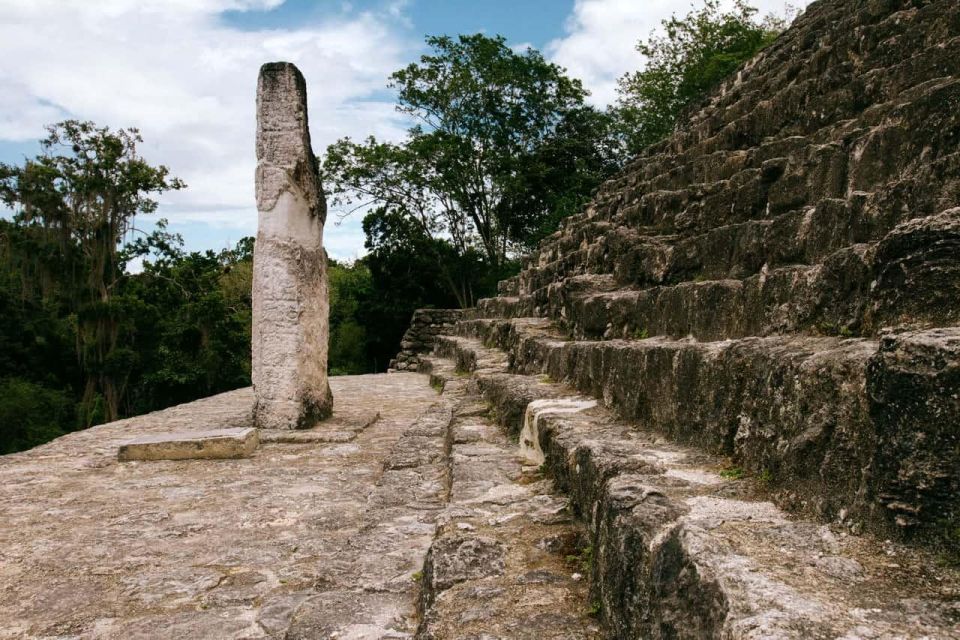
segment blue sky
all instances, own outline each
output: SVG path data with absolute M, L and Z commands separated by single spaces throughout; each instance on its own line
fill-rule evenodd
M 573 9 L 574 0 L 415 0 L 400 6 L 407 29 L 416 37 L 425 34 L 448 34 L 480 32 L 501 34 L 513 42 L 528 42 L 539 48 L 561 35 L 564 22 Z M 321 20 L 333 13 L 346 13 L 374 9 L 390 5 L 384 2 L 357 1 L 353 2 L 304 0 L 288 0 L 280 6 L 266 11 L 226 11 L 222 17 L 224 23 L 241 29 L 256 30 L 264 28 L 293 28 L 311 21 Z
M 392 97 L 384 87 L 388 74 L 422 54 L 425 34 L 481 32 L 504 35 L 512 46 L 533 45 L 592 90 L 592 101 L 601 106 L 614 99 L 615 78 L 644 64 L 632 46 L 674 11 L 684 11 L 690 4 L 661 0 L 0 0 L 0 147 L 0 162 L 17 163 L 37 152 L 44 125 L 70 117 L 92 120 L 102 125 L 139 127 L 146 141 L 140 149 L 148 160 L 166 165 L 189 185 L 188 190 L 163 196 L 157 217 L 168 218 L 171 230 L 182 233 L 190 250 L 219 249 L 255 233 L 256 215 L 253 197 L 254 94 L 258 67 L 270 59 L 296 62 L 307 77 L 314 148 L 318 151 L 342 135 L 400 139 L 406 124 L 393 110 Z M 363 254 L 359 215 L 338 223 L 333 211 L 324 238 L 331 256 L 347 260 Z M 762 10 L 783 13 L 784 0 L 754 0 Z M 149 228 L 151 218 L 138 224 Z

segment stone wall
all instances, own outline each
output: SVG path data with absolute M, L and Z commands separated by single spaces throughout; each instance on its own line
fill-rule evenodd
M 960 3 L 955 0 L 817 0 L 786 32 L 696 106 L 669 138 L 647 149 L 604 185 L 581 213 L 570 217 L 525 260 L 521 273 L 499 284 L 498 295 L 465 312 L 452 335 L 439 335 L 420 369 L 435 376 L 447 366 L 473 379 L 498 418 L 563 492 L 589 530 L 591 596 L 608 638 L 956 637 L 956 589 L 938 589 L 899 630 L 888 626 L 889 616 L 837 622 L 857 610 L 846 598 L 869 590 L 898 609 L 925 584 L 956 584 L 957 571 L 934 574 L 960 557 L 960 146 Z M 789 555 L 811 541 L 840 539 L 872 552 L 856 563 L 837 558 L 835 546 L 801 560 Z M 942 615 L 939 628 L 921 629 L 920 617 Z M 841 573 L 852 581 L 829 586 Z M 597 406 L 577 412 L 592 397 Z
M 395 359 L 391 360 L 389 366 L 390 370 L 403 371 L 417 371 L 420 364 L 420 355 L 430 352 L 433 348 L 435 337 L 440 334 L 451 332 L 456 323 L 462 316 L 462 310 L 456 309 L 419 309 L 414 311 L 410 324 L 401 341 L 401 350 Z
M 960 351 L 960 4 L 953 0 L 821 0 L 810 5 L 789 30 L 703 101 L 669 139 L 647 149 L 604 185 L 583 212 L 570 217 L 527 258 L 519 275 L 500 284 L 497 297 L 480 301 L 457 326 L 457 335 L 506 351 L 513 374 L 544 374 L 603 400 L 616 414 L 677 441 L 727 456 L 743 473 L 758 478 L 781 506 L 855 528 L 916 541 L 952 536 L 960 517 Z

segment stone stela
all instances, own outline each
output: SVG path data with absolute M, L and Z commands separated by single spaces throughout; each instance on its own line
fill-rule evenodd
M 333 400 L 327 378 L 329 308 L 325 252 L 322 243 L 326 206 L 308 127 L 306 84 L 301 72 L 289 62 L 263 64 L 259 74 L 257 97 L 256 180 L 258 223 L 253 273 L 252 375 L 255 399 L 254 424 L 258 428 L 277 429 L 308 428 L 331 414 Z

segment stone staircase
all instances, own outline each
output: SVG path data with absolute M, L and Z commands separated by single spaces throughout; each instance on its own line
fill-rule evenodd
M 541 462 L 589 530 L 591 554 L 591 596 L 608 637 L 960 637 L 957 560 L 960 555 L 960 5 L 952 0 L 819 0 L 785 34 L 704 102 L 671 138 L 647 150 L 604 186 L 583 213 L 571 217 L 526 260 L 520 275 L 500 283 L 497 297 L 478 302 L 421 362 L 421 369 L 451 381 L 450 366 L 470 377 L 531 465 Z
M 514 441 L 498 428 L 476 386 L 470 384 L 448 363 L 427 359 L 423 363 L 433 369 L 432 384 L 443 391 L 437 409 L 445 415 L 445 508 L 436 519 L 436 532 L 420 573 L 415 576 L 421 585 L 416 637 L 423 640 L 471 638 L 506 638 L 548 640 L 591 640 L 603 637 L 588 595 L 589 546 L 582 526 L 574 518 L 567 499 L 558 493 L 539 465 L 523 465 Z M 404 437 L 436 441 L 435 434 L 422 431 L 425 421 L 422 417 Z
M 852 535 L 847 519 L 832 525 L 791 517 L 769 499 L 766 478 L 751 478 L 724 458 L 675 443 L 659 434 L 619 418 L 595 400 L 543 375 L 511 373 L 506 353 L 469 336 L 439 337 L 435 355 L 422 360 L 436 384 L 464 384 L 464 372 L 492 406 L 493 414 L 529 465 L 540 463 L 540 468 L 569 499 L 572 510 L 588 528 L 584 572 L 590 576 L 589 609 L 602 621 L 604 638 L 960 638 L 960 578 L 956 569 L 940 565 L 930 551 L 866 535 Z M 452 623 L 444 634 L 417 636 L 428 638 L 484 637 L 464 635 L 465 628 Z M 514 632 L 485 637 L 582 637 L 572 627 L 568 635 L 527 634 Z M 536 512 L 518 502 L 512 507 L 518 519 Z M 420 598 L 424 620 L 432 615 L 430 596 Z M 505 538 L 506 548 L 523 546 L 522 536 Z M 540 614 L 554 612 L 554 602 L 541 600 Z M 519 531 L 536 536 L 525 522 Z M 486 633 L 501 629 L 480 626 Z

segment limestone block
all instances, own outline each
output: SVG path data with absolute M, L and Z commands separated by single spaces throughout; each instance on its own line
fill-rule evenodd
M 252 376 L 255 397 L 254 424 L 259 428 L 280 429 L 308 428 L 331 414 L 332 398 L 327 378 L 328 326 L 329 311 L 326 256 L 322 244 L 326 207 L 315 156 L 311 147 L 308 123 L 305 80 L 296 67 L 288 63 L 266 63 L 260 70 L 257 99 L 257 153 L 256 192 L 258 211 L 258 231 L 254 254 L 253 297 Z
M 118 460 L 122 462 L 129 461 L 202 459 L 224 459 L 249 457 L 257 447 L 259 443 L 258 431 L 253 428 L 235 428 L 218 430 L 171 433 L 145 436 L 130 441 L 121 445 L 118 450 Z

